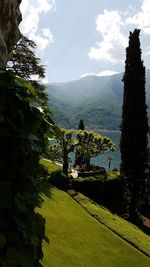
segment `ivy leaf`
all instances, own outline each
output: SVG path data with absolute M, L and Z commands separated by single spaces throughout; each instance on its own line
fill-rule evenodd
M 18 266 L 27 267 L 31 266 L 31 260 L 28 259 L 30 258 L 25 257 L 25 253 L 18 252 L 15 247 L 10 247 L 7 252 L 6 254 L 5 261 L 7 267 L 14 267 Z
M 54 125 L 53 128 L 56 138 L 56 139 L 60 137 L 61 135 L 61 130 L 58 126 Z
M 10 208 L 12 203 L 12 198 L 11 187 L 9 182 L 0 181 L 0 208 Z
M 0 233 L 0 249 L 3 249 L 5 246 L 7 242 L 6 237 L 3 233 Z
M 36 92 L 34 88 L 31 83 L 22 78 L 18 77 L 15 77 L 15 78 L 18 83 L 18 85 L 20 85 L 27 88 L 28 92 L 33 95 L 36 95 Z

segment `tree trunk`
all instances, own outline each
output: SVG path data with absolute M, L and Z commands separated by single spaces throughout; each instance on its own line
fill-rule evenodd
M 68 154 L 67 147 L 64 148 L 63 162 L 63 170 L 64 174 L 68 177 Z
M 87 158 L 86 162 L 86 166 L 87 170 L 90 170 L 90 158 Z

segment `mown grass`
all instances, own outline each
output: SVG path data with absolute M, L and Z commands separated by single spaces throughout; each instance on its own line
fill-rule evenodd
M 76 192 L 70 191 L 70 193 L 77 202 L 86 210 L 99 221 L 109 228 L 115 232 L 124 239 L 130 243 L 131 243 L 140 250 L 150 256 L 150 236 L 149 236 L 142 232 L 139 228 L 132 224 L 121 218 L 115 214 L 111 213 L 110 211 L 103 207 L 90 200 L 90 199 L 81 194 Z
M 108 179 L 114 179 L 122 177 L 121 176 L 119 171 L 108 171 L 107 173 Z
M 71 198 L 71 196 L 64 192 L 54 188 L 50 188 L 50 184 L 46 183 L 42 186 L 51 192 L 51 198 L 49 194 L 42 194 L 44 201 L 42 207 L 37 210 L 46 220 L 46 235 L 49 239 L 49 244 L 45 241 L 43 241 L 43 249 L 44 257 L 42 262 L 44 267 L 126 267 L 150 267 L 150 259 L 141 253 L 104 226 L 85 211 L 76 201 Z M 121 223 L 119 227 L 122 227 Z
M 62 166 L 56 163 L 50 161 L 50 160 L 43 158 L 41 159 L 40 160 L 40 164 L 47 168 L 49 174 L 50 174 L 55 171 L 60 170 L 62 170 Z

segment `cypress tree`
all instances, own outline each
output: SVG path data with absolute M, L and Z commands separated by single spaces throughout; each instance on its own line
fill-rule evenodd
M 129 41 L 129 45 L 126 50 L 125 73 L 123 78 L 124 86 L 124 92 L 122 114 L 121 137 L 120 143 L 121 155 L 121 171 L 123 182 L 123 186 L 125 205 L 126 211 L 129 215 L 131 219 L 135 217 L 135 213 L 142 205 L 145 201 L 146 195 L 145 196 L 146 188 L 146 178 L 148 146 L 147 134 L 148 130 L 147 105 L 146 107 L 145 80 L 145 68 L 142 61 L 141 57 L 140 38 L 139 39 L 140 29 L 136 29 L 132 32 L 130 32 Z
M 78 146 L 76 147 L 75 158 L 75 166 L 80 166 L 81 168 L 82 165 L 83 157 Z M 84 125 L 84 121 L 80 119 L 78 127 L 78 130 L 83 130 L 83 132 L 85 128 Z
M 80 119 L 79 123 L 78 130 L 84 130 L 85 126 L 84 128 L 84 121 Z

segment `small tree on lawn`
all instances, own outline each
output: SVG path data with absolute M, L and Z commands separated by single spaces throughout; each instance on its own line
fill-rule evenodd
M 103 136 L 97 133 L 86 131 L 78 131 L 77 135 L 78 143 L 78 147 L 79 151 L 83 158 L 82 160 L 82 164 L 87 166 L 86 167 L 88 170 L 90 167 L 90 161 L 91 157 L 94 157 L 101 153 L 103 153 L 107 151 L 112 151 L 115 149 L 115 145 L 113 144 L 111 139 L 105 136 Z
M 60 145 L 61 144 L 56 143 L 58 144 L 50 144 L 48 148 L 47 158 L 53 162 L 57 161 L 58 162 L 62 162 L 63 156 L 62 149 Z
M 73 135 L 74 133 L 74 131 L 73 130 L 69 130 L 61 129 L 61 132 L 59 137 L 58 142 L 62 150 L 63 166 L 63 171 L 68 177 L 68 165 L 69 167 L 68 160 L 68 155 L 69 153 L 74 151 L 74 149 L 77 144 L 76 140 L 75 140 Z

